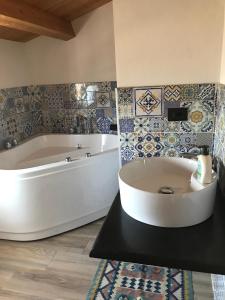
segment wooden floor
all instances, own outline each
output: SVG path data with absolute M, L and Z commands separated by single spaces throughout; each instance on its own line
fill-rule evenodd
M 50 238 L 33 242 L 16 242 L 0 240 L 0 300 L 45 300 L 49 299 L 60 300 L 68 300 L 66 299 L 81 300 L 86 299 L 86 295 L 96 270 L 98 264 L 98 260 L 90 259 L 88 255 L 96 236 L 100 229 L 103 221 L 100 220 L 75 230 Z

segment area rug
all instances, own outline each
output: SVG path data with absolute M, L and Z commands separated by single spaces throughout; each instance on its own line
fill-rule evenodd
M 87 300 L 194 300 L 194 292 L 193 287 L 192 272 L 169 268 L 138 264 L 134 263 L 122 262 L 106 260 L 102 260 L 99 265 L 91 287 L 87 296 Z

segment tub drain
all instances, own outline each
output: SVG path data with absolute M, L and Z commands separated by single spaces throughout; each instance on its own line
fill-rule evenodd
M 160 188 L 158 192 L 158 193 L 163 194 L 174 194 L 174 191 L 172 187 L 164 186 L 160 187 Z

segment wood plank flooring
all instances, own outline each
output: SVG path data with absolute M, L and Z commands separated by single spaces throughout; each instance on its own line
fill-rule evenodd
M 89 258 L 88 254 L 101 227 L 103 220 L 100 220 L 69 232 L 43 240 L 31 242 L 19 242 L 0 240 L 0 300 L 81 300 L 86 299 L 86 295 L 98 265 L 98 260 Z

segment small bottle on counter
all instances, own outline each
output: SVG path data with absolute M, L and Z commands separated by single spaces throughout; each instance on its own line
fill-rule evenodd
M 208 145 L 204 145 L 199 147 L 200 149 L 200 153 L 198 156 L 197 178 L 197 180 L 202 184 L 207 184 L 211 183 L 212 179 L 212 159 L 210 154 L 209 153 L 209 147 Z

